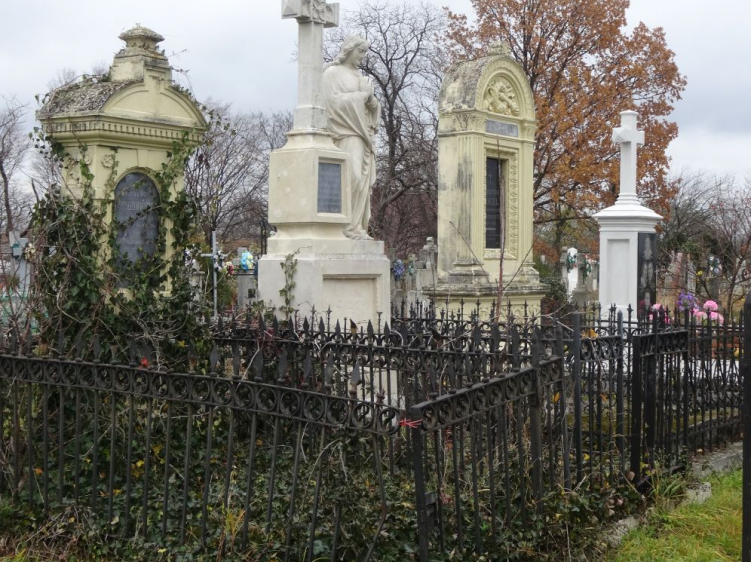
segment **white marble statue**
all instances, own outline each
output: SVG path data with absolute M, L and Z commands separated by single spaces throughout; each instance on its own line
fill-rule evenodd
M 357 69 L 369 46 L 367 41 L 357 36 L 351 36 L 344 41 L 340 53 L 324 72 L 323 79 L 324 96 L 328 117 L 328 130 L 333 134 L 335 145 L 350 155 L 351 215 L 350 224 L 343 230 L 346 237 L 363 241 L 371 239 L 367 232 L 370 215 L 370 192 L 376 178 L 376 171 L 374 137 L 380 119 L 380 105 L 374 94 L 374 88 L 370 80 L 359 73 Z

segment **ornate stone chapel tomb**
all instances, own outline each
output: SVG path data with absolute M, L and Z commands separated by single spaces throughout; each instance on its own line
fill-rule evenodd
M 169 61 L 158 45 L 165 38 L 150 29 L 138 25 L 119 36 L 126 46 L 116 54 L 107 78 L 99 80 L 87 79 L 66 85 L 52 92 L 47 101 L 37 114 L 45 132 L 62 145 L 69 156 L 64 163 L 64 186 L 72 197 L 81 197 L 83 185 L 79 162 L 83 159 L 94 177 L 92 185 L 94 199 L 109 204 L 106 221 L 116 220 L 123 225 L 118 234 L 117 242 L 123 256 L 133 263 L 145 254 L 155 252 L 161 217 L 157 212 L 159 195 L 154 175 L 168 160 L 174 141 L 179 141 L 186 132 L 192 140 L 199 141 L 206 122 L 200 109 L 190 96 L 174 86 Z M 167 234 L 165 259 L 169 259 L 172 248 L 169 219 L 163 219 Z M 179 176 L 174 186 L 175 191 L 183 189 L 183 177 Z
M 532 310 L 538 309 L 545 290 L 533 265 L 533 158 L 536 123 L 533 95 L 523 69 L 510 57 L 507 47 L 496 45 L 487 56 L 453 66 L 444 79 L 439 99 L 438 282 L 428 293 L 439 302 L 448 301 L 453 308 L 462 299 L 472 305 L 479 299 L 483 310 L 487 311 L 497 296 L 502 241 L 504 241 L 503 262 L 504 305 L 509 301 L 517 314 L 527 302 Z M 502 202 L 505 209 L 505 221 L 501 220 Z

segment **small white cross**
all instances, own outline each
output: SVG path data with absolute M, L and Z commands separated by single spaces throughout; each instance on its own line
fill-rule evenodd
M 294 130 L 326 129 L 327 122 L 322 93 L 323 57 L 323 28 L 339 26 L 339 4 L 328 4 L 323 0 L 282 0 L 282 19 L 296 19 L 298 24 L 298 103 L 295 111 Z
M 634 111 L 622 111 L 621 116 L 621 127 L 613 129 L 613 134 L 612 138 L 614 142 L 620 144 L 621 155 L 620 172 L 620 190 L 617 203 L 639 203 L 636 192 L 637 180 L 637 146 L 645 145 L 645 132 L 637 129 L 637 120 L 638 114 Z

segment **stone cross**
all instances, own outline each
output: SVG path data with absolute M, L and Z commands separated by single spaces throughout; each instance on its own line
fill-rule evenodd
M 637 130 L 637 118 L 638 114 L 634 111 L 622 111 L 621 116 L 621 127 L 613 129 L 613 141 L 620 144 L 621 155 L 620 174 L 620 191 L 617 203 L 629 203 L 640 204 L 636 195 L 637 175 L 637 146 L 645 144 L 645 132 Z
M 282 0 L 282 19 L 296 19 L 298 24 L 298 101 L 294 116 L 294 130 L 327 129 L 327 116 L 323 98 L 322 86 L 323 64 L 323 27 L 337 27 L 339 20 L 339 4 L 329 4 L 322 0 Z

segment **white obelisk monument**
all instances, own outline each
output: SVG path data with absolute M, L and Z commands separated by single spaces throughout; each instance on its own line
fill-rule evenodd
M 629 305 L 636 309 L 641 306 L 653 304 L 645 301 L 644 295 L 640 295 L 640 278 L 639 234 L 654 234 L 656 224 L 663 218 L 650 209 L 642 205 L 636 194 L 637 176 L 637 147 L 645 142 L 644 132 L 637 129 L 637 112 L 624 110 L 621 114 L 621 127 L 613 129 L 613 142 L 620 144 L 621 155 L 619 195 L 614 205 L 594 215 L 600 227 L 600 267 L 599 300 L 605 315 L 612 304 L 625 312 Z M 654 259 L 654 249 L 648 242 L 647 258 Z M 646 277 L 648 272 L 644 270 L 641 277 Z M 645 256 L 641 256 L 643 262 Z
M 289 306 L 306 317 L 314 307 L 320 314 L 331 308 L 332 321 L 348 318 L 356 322 L 378 321 L 378 313 L 390 314 L 390 263 L 385 254 L 383 242 L 372 240 L 351 240 L 342 231 L 349 225 L 351 212 L 350 155 L 336 147 L 327 128 L 327 115 L 323 93 L 323 29 L 338 26 L 339 4 L 327 4 L 324 0 L 282 0 L 282 18 L 296 20 L 298 24 L 298 103 L 295 113 L 293 130 L 288 133 L 288 142 L 283 148 L 272 153 L 270 163 L 269 194 L 269 223 L 277 228 L 277 233 L 268 240 L 268 254 L 259 260 L 259 298 L 278 309 Z M 280 289 L 292 299 L 288 306 Z

